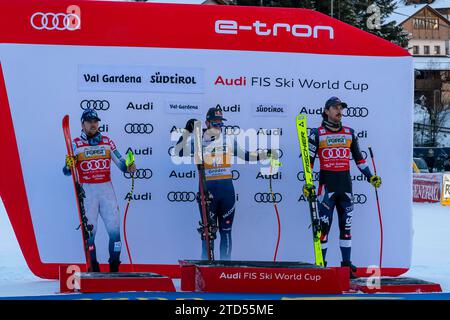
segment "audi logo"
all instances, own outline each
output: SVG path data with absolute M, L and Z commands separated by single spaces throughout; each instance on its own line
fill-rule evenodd
M 277 151 L 280 159 L 281 158 L 283 157 L 283 151 L 280 149 L 271 149 Z M 258 152 L 262 151 L 266 152 L 270 149 L 265 148 L 267 149 L 257 149 L 256 151 Z
M 84 100 L 80 102 L 80 105 L 81 109 L 85 110 L 88 109 L 100 110 L 104 111 L 109 109 L 110 108 L 110 104 L 108 101 L 104 100 Z
M 171 202 L 194 202 L 196 199 L 196 194 L 193 192 L 188 192 L 172 191 L 167 194 L 167 199 Z
M 124 128 L 126 133 L 131 134 L 151 134 L 153 131 L 153 126 L 149 123 L 127 123 Z
M 369 111 L 367 108 L 363 107 L 346 107 L 343 112 L 343 116 L 352 117 L 367 117 L 369 113 Z
M 254 196 L 254 198 L 255 202 L 260 203 L 278 203 L 282 201 L 282 195 L 279 193 L 274 193 L 273 195 L 275 199 L 274 200 L 271 193 L 256 193 Z
M 304 171 L 300 171 L 297 175 L 297 179 L 300 181 L 305 181 L 305 175 Z M 315 181 L 319 181 L 319 172 L 312 172 L 312 180 Z
M 168 148 L 168 152 L 169 156 L 174 157 L 178 157 L 177 153 L 176 155 L 175 152 L 175 146 L 172 146 Z M 191 158 L 194 157 L 194 154 L 186 154 L 183 156 L 190 156 Z
M 355 204 L 363 204 L 367 202 L 367 196 L 363 194 L 353 194 L 352 202 Z
M 240 178 L 240 174 L 239 171 L 235 170 L 232 170 L 232 180 L 238 180 Z
M 368 156 L 367 152 L 363 151 L 361 151 L 361 153 L 363 157 L 364 160 L 366 160 Z M 350 160 L 353 160 L 353 158 L 351 154 L 350 156 Z
M 81 24 L 81 20 L 79 16 L 75 14 L 59 13 L 48 13 L 36 12 L 30 17 L 30 22 L 33 28 L 39 30 L 55 30 L 64 31 L 62 30 L 72 31 L 80 29 Z
M 345 159 L 350 157 L 350 149 L 348 148 L 324 148 L 321 153 L 322 157 L 326 160 L 333 159 Z
M 80 162 L 80 166 L 81 170 L 85 172 L 87 171 L 106 170 L 110 169 L 110 160 L 108 159 L 96 159 L 98 160 L 94 160 L 84 161 Z
M 240 127 L 239 126 L 225 125 L 223 128 L 225 136 L 226 135 L 239 135 L 241 131 Z
M 134 178 L 139 179 L 147 179 L 147 180 L 151 178 L 153 174 L 151 169 L 137 169 L 134 173 Z M 131 179 L 132 176 L 131 173 L 125 172 L 124 175 L 125 178 L 130 179 Z

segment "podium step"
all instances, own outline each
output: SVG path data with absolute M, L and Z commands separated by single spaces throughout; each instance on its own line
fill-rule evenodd
M 154 273 L 138 272 L 122 272 L 112 273 L 90 272 L 73 272 L 65 266 L 60 266 L 60 293 L 67 293 L 71 292 L 92 293 L 121 292 L 142 292 L 146 291 L 165 292 L 176 292 L 173 282 L 169 277 Z
M 375 277 L 363 278 L 351 279 L 350 288 L 355 291 L 360 291 L 364 293 L 423 293 L 442 292 L 441 286 L 439 284 L 414 278 L 404 277 L 383 277 L 379 278 Z
M 324 268 L 312 264 L 300 262 L 279 262 L 241 261 L 215 261 L 179 260 L 181 271 L 181 289 L 185 291 L 206 292 L 231 292 L 254 293 L 293 293 L 316 294 L 341 294 L 349 289 L 349 268 Z

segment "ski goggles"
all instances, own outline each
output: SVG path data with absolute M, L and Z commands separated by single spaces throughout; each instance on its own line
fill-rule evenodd
M 216 128 L 220 128 L 224 127 L 224 126 L 223 122 L 211 122 L 211 126 L 212 126 Z

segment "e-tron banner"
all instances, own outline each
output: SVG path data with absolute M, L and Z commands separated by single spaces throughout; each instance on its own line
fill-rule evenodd
M 2 120 L 0 146 L 4 156 L 0 158 L 0 193 L 26 260 L 32 271 L 41 277 L 55 278 L 58 264 L 83 264 L 84 258 L 71 180 L 61 172 L 66 152 L 61 127 L 62 116 L 70 114 L 73 138 L 80 133 L 80 115 L 87 107 L 96 108 L 101 119 L 101 132 L 113 139 L 122 155 L 130 148 L 135 152 L 138 171 L 127 223 L 127 234 L 131 252 L 138 269 L 178 275 L 178 259 L 200 259 L 200 237 L 197 231 L 200 216 L 195 198 L 198 185 L 198 175 L 194 164 L 171 156 L 174 143 L 189 118 L 204 119 L 208 107 L 221 107 L 227 120 L 223 133 L 232 138 L 242 132 L 253 132 L 257 142 L 241 145 L 251 151 L 276 146 L 284 166 L 273 177 L 273 187 L 281 218 L 281 240 L 278 256 L 279 261 L 313 261 L 313 250 L 307 204 L 300 191 L 304 182 L 294 117 L 299 113 L 307 113 L 309 127 L 320 126 L 323 103 L 331 96 L 337 96 L 350 105 L 344 112 L 343 122 L 354 129 L 365 158 L 369 145 L 373 148 L 383 184 L 379 191 L 384 227 L 383 266 L 399 274 L 410 266 L 412 241 L 410 160 L 412 156 L 412 59 L 406 51 L 390 43 L 314 11 L 295 9 L 77 1 L 0 1 L 2 16 L 0 23 L 0 114 Z M 272 260 L 277 238 L 277 221 L 269 191 L 267 163 L 235 163 L 231 170 L 236 193 L 236 212 L 232 228 L 232 260 Z M 374 190 L 352 162 L 354 202 L 352 261 L 359 266 L 377 265 L 379 258 L 380 233 Z M 131 182 L 129 175 L 123 174 L 112 165 L 112 178 L 122 217 Z M 335 215 L 329 241 L 328 264 L 338 266 L 340 259 L 337 219 Z M 104 263 L 108 260 L 108 238 L 100 218 L 96 241 L 99 260 Z M 129 258 L 123 249 L 121 258 L 126 270 Z M 317 162 L 314 170 L 316 184 L 318 168 Z

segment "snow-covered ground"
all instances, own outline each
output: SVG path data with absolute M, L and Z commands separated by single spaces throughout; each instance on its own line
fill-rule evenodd
M 414 240 L 413 247 L 412 268 L 404 275 L 440 283 L 444 292 L 450 292 L 450 237 L 448 236 L 450 227 L 450 207 L 444 207 L 439 204 L 414 203 L 413 210 Z M 31 273 L 26 264 L 1 201 L 0 202 L 0 297 L 28 296 L 47 295 L 55 294 L 58 290 L 58 282 L 39 279 Z

